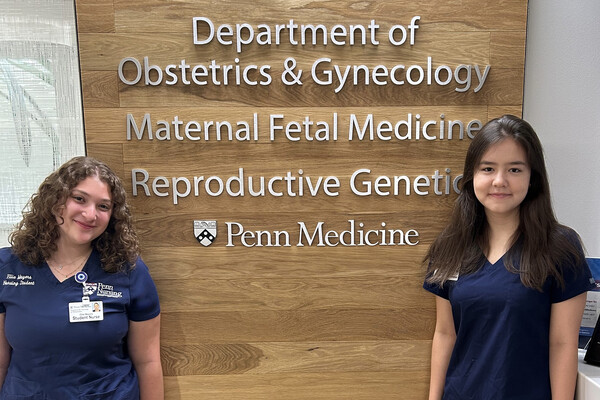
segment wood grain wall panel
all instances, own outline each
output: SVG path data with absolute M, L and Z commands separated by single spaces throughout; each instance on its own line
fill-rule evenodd
M 114 5 L 112 0 L 76 0 L 76 6 L 77 24 L 78 34 L 91 32 L 92 33 L 110 33 L 115 32 L 115 14 Z
M 221 199 L 211 197 L 205 200 L 187 199 L 181 200 L 176 206 L 184 211 L 170 212 L 170 219 L 179 226 L 171 228 L 164 226 L 164 213 L 173 208 L 173 202 L 169 199 L 160 201 L 150 198 L 140 200 L 136 198 L 131 202 L 137 214 L 136 218 L 140 223 L 139 232 L 146 240 L 159 240 L 151 245 L 196 245 L 190 223 L 195 219 L 214 219 L 222 222 L 229 221 L 242 223 L 246 228 L 259 229 L 281 229 L 298 230 L 297 221 L 316 224 L 320 220 L 331 221 L 335 215 L 337 223 L 346 223 L 350 219 L 371 224 L 370 229 L 379 228 L 380 222 L 388 222 L 388 228 L 407 228 L 401 223 L 408 220 L 412 222 L 407 227 L 418 229 L 421 235 L 429 234 L 442 226 L 448 208 L 452 206 L 454 198 L 441 196 L 435 197 L 428 196 L 417 202 L 395 197 L 387 201 L 367 197 L 352 201 L 350 197 L 344 202 L 333 202 L 320 196 L 312 200 L 297 199 L 283 202 L 278 199 L 249 199 L 239 203 L 239 210 L 255 209 L 255 216 L 249 217 L 230 212 Z M 377 214 L 373 213 L 365 222 L 364 208 L 378 207 L 383 210 Z M 224 245 L 224 233 L 216 239 Z M 385 211 L 391 209 L 402 208 L 403 211 Z M 326 213 L 329 217 L 315 215 Z
M 445 168 L 448 159 L 459 158 L 463 155 L 470 141 L 465 133 L 463 140 L 459 139 L 457 130 L 453 140 L 429 142 L 422 139 L 419 144 L 412 141 L 395 139 L 392 133 L 386 133 L 392 140 L 358 140 L 355 134 L 353 143 L 348 143 L 347 133 L 336 143 L 306 143 L 303 133 L 293 135 L 300 138 L 304 143 L 286 141 L 285 134 L 278 131 L 273 144 L 265 143 L 268 139 L 258 143 L 239 142 L 232 145 L 214 141 L 215 134 L 211 128 L 211 138 L 208 142 L 199 140 L 198 145 L 187 140 L 187 144 L 195 148 L 195 152 L 186 151 L 186 145 L 175 140 L 161 142 L 157 140 L 150 141 L 110 142 L 106 144 L 122 144 L 129 166 L 144 166 L 157 167 L 166 173 L 177 172 L 177 166 L 172 164 L 174 160 L 183 165 L 201 164 L 185 173 L 215 174 L 237 173 L 237 166 L 244 166 L 251 169 L 264 161 L 277 157 L 282 159 L 265 171 L 265 174 L 274 173 L 285 173 L 284 168 L 298 169 L 302 167 L 302 162 L 308 163 L 303 170 L 310 171 L 310 161 L 317 161 L 321 165 L 339 170 L 331 171 L 340 174 L 346 169 L 352 172 L 359 167 L 377 167 L 380 172 L 411 173 L 424 171 L 410 162 L 426 149 L 428 157 L 424 162 L 427 168 Z M 429 134 L 439 136 L 439 130 L 430 129 Z M 152 157 L 152 153 L 159 153 L 161 158 Z M 366 118 L 361 118 L 362 126 Z M 287 117 L 289 122 L 294 117 Z M 406 129 L 400 133 L 406 134 Z M 333 119 L 328 115 L 327 120 Z M 296 164 L 301 167 L 293 168 Z M 302 121 L 301 117 L 295 121 Z M 379 121 L 386 120 L 380 117 Z
M 118 107 L 119 105 L 118 78 L 114 72 L 104 72 L 100 71 L 96 72 L 84 72 L 81 73 L 83 100 L 84 109 L 97 107 L 101 108 L 114 107 Z
M 389 85 L 385 86 L 353 87 L 334 93 L 335 88 L 318 86 L 309 82 L 300 88 L 288 86 L 275 82 L 268 87 L 218 87 L 212 86 L 192 87 L 179 85 L 169 88 L 159 87 L 153 88 L 151 97 L 142 96 L 148 88 L 136 87 L 121 88 L 120 94 L 122 105 L 126 107 L 140 107 L 144 108 L 174 106 L 187 107 L 191 102 L 200 106 L 220 104 L 224 107 L 242 107 L 246 106 L 265 107 L 308 107 L 312 106 L 323 107 L 369 107 L 375 104 L 382 106 L 445 106 L 475 106 L 483 104 L 498 105 L 520 104 L 522 99 L 522 87 L 506 87 L 502 82 L 522 78 L 524 71 L 517 69 L 505 69 L 497 68 L 490 72 L 484 88 L 477 93 L 470 91 L 466 93 L 457 93 L 454 87 L 443 87 L 433 86 L 423 90 L 412 87 Z
M 380 222 L 388 222 L 388 228 L 407 228 L 400 225 L 404 221 L 411 220 L 410 228 L 420 228 L 419 232 L 424 235 L 422 227 L 434 231 L 443 224 L 438 217 L 446 215 L 446 210 L 453 205 L 454 198 L 442 197 L 437 198 L 427 197 L 420 202 L 406 201 L 402 198 L 397 198 L 384 202 L 379 199 L 365 198 L 358 200 L 332 203 L 321 196 L 314 200 L 298 199 L 284 202 L 271 198 L 265 200 L 251 199 L 239 203 L 239 210 L 252 209 L 262 213 L 276 213 L 280 216 L 285 216 L 285 220 L 280 222 L 277 215 L 262 220 L 260 214 L 250 218 L 246 216 L 240 218 L 239 214 L 232 214 L 225 205 L 220 205 L 224 200 L 212 197 L 206 200 L 183 199 L 176 206 L 184 210 L 170 213 L 172 222 L 181 224 L 175 228 L 164 228 L 164 215 L 152 216 L 158 213 L 164 213 L 173 208 L 173 203 L 169 198 L 162 202 L 151 199 L 133 200 L 132 204 L 139 215 L 136 219 L 145 226 L 138 228 L 146 240 L 165 240 L 152 243 L 159 246 L 164 244 L 175 245 L 198 245 L 189 237 L 194 238 L 190 220 L 213 218 L 221 222 L 230 221 L 244 223 L 246 228 L 263 229 L 283 229 L 298 230 L 297 221 L 316 224 L 320 220 L 330 220 L 335 216 L 345 224 L 350 218 L 364 223 L 364 208 L 379 207 L 383 209 L 380 213 L 371 215 L 366 222 L 373 224 L 369 228 L 378 228 Z M 330 213 L 332 217 L 317 217 L 315 213 Z M 390 209 L 403 208 L 402 212 L 385 211 L 385 208 Z M 417 212 L 427 206 L 426 215 Z M 216 238 L 221 244 L 225 244 L 224 238 Z M 308 201 L 312 205 L 304 205 Z M 339 210 L 344 210 L 342 216 Z M 430 229 L 427 224 L 433 224 Z
M 144 259 L 148 265 L 153 266 L 151 273 L 154 279 L 161 281 L 184 279 L 194 280 L 201 279 L 259 279 L 284 277 L 291 278 L 345 278 L 369 276 L 383 276 L 392 278 L 403 277 L 414 280 L 422 277 L 423 271 L 420 267 L 421 261 L 425 253 L 425 246 L 417 246 L 408 251 L 402 251 L 402 258 L 398 260 L 398 249 L 392 246 L 379 248 L 374 258 L 371 251 L 355 247 L 351 248 L 333 247 L 323 249 L 307 247 L 299 251 L 291 251 L 285 248 L 256 248 L 249 253 L 246 249 L 237 247 L 228 249 L 221 247 L 210 248 L 210 262 L 199 261 L 195 244 L 191 246 L 177 246 L 178 258 L 170 257 L 173 247 L 149 247 L 144 249 Z M 227 257 L 244 257 L 244 263 L 231 263 Z
M 422 288 L 420 286 L 421 277 L 413 279 L 370 276 L 346 278 L 288 278 L 284 277 L 263 279 L 206 279 L 190 281 L 186 279 L 159 281 L 157 287 L 164 297 L 163 304 L 166 309 L 183 312 L 208 311 L 294 310 L 317 310 L 333 308 L 351 309 L 355 308 L 384 309 L 406 307 L 418 307 L 421 303 Z M 176 296 L 182 292 L 189 294 L 183 297 Z
M 319 167 L 326 167 L 330 174 L 340 178 L 350 179 L 350 175 L 358 168 L 370 168 L 372 177 L 379 174 L 415 176 L 425 171 L 444 168 L 447 164 L 444 158 L 463 155 L 467 146 L 447 146 L 447 151 L 435 145 L 429 146 L 433 157 L 425 161 L 420 168 L 410 162 L 418 156 L 419 152 L 399 145 L 391 146 L 387 149 L 376 148 L 371 151 L 367 145 L 361 146 L 365 149 L 364 154 L 357 154 L 352 163 L 345 164 L 351 156 L 348 145 L 330 146 L 331 150 L 325 149 L 324 145 L 315 145 L 315 151 L 309 154 L 299 154 L 293 144 L 282 143 L 271 145 L 248 145 L 246 150 L 235 160 L 226 160 L 220 161 L 219 157 L 233 157 L 235 154 L 231 147 L 213 146 L 200 150 L 195 156 L 189 155 L 188 163 L 173 163 L 174 160 L 182 161 L 177 153 L 178 147 L 181 153 L 181 145 L 171 146 L 166 150 L 173 150 L 174 157 L 152 163 L 126 160 L 125 164 L 134 168 L 141 166 L 148 166 L 149 172 L 153 168 L 167 175 L 177 175 L 179 165 L 187 165 L 191 167 L 180 176 L 202 176 L 219 175 L 223 180 L 231 175 L 239 175 L 237 166 L 257 177 L 260 171 L 265 176 L 285 175 L 288 170 L 292 171 L 296 177 L 303 177 L 305 182 L 312 177 L 314 182 L 320 176 L 327 177 L 317 172 L 325 169 L 309 164 L 310 159 L 319 162 Z M 276 165 L 264 166 L 264 161 L 270 157 L 282 157 Z M 137 146 L 137 149 L 127 150 L 126 153 L 160 147 L 164 148 L 167 146 Z M 354 150 L 360 149 L 361 145 L 353 145 Z M 303 169 L 303 174 L 298 173 L 298 169 Z M 305 188 L 305 195 L 309 194 L 309 190 Z M 386 156 L 390 158 L 377 159 Z M 218 156 L 213 153 L 219 151 Z M 180 157 L 185 161 L 185 157 Z
M 125 176 L 125 172 L 123 162 L 123 147 L 121 144 L 93 143 L 88 142 L 86 137 L 86 152 L 89 156 L 97 158 L 104 162 L 117 174 L 121 177 Z
M 430 1 L 426 2 L 400 2 L 393 0 L 366 1 L 355 3 L 325 0 L 294 0 L 292 5 L 285 1 L 259 1 L 251 4 L 234 0 L 218 1 L 207 1 L 200 5 L 194 0 L 179 1 L 174 3 L 157 0 L 116 0 L 115 5 L 115 19 L 118 32 L 145 32 L 149 31 L 165 33 L 190 29 L 190 16 L 210 16 L 218 24 L 250 22 L 273 24 L 277 23 L 282 24 L 292 19 L 299 23 L 320 23 L 326 25 L 360 23 L 367 24 L 374 17 L 383 27 L 384 21 L 389 26 L 399 23 L 409 23 L 404 20 L 415 15 L 428 16 L 420 23 L 428 25 L 428 30 L 450 31 L 503 30 L 525 30 L 527 2 L 523 0 L 483 1 L 474 0 L 443 2 Z
M 490 53 L 490 61 L 492 65 L 504 68 L 512 68 L 519 67 L 520 69 L 524 69 L 525 53 L 525 37 L 526 33 L 522 31 L 518 31 L 514 32 L 491 32 Z
M 333 341 L 339 342 L 391 340 L 426 340 L 432 337 L 435 324 L 435 303 L 431 301 L 418 308 L 385 309 L 340 309 L 332 308 L 325 310 L 280 310 L 184 312 L 164 311 L 162 317 L 161 341 L 163 345 L 180 345 L 204 343 L 290 342 Z
M 422 371 L 427 374 L 428 362 L 421 355 L 430 351 L 431 340 L 411 341 L 396 340 L 392 341 L 344 342 L 317 342 L 295 343 L 268 342 L 237 344 L 206 344 L 175 346 L 162 346 L 162 353 L 165 364 L 165 376 L 188 375 L 220 375 L 250 373 L 248 374 L 355 372 L 366 371 L 379 372 L 402 371 Z
M 505 114 L 511 114 L 522 118 L 522 106 L 496 106 L 488 108 L 488 119 L 495 118 Z
M 87 150 L 88 154 L 106 161 L 121 176 L 130 198 L 145 260 L 156 283 L 162 306 L 161 347 L 167 399 L 354 399 L 426 399 L 428 387 L 431 338 L 435 327 L 435 297 L 421 288 L 424 275 L 422 261 L 428 247 L 445 224 L 457 196 L 451 186 L 462 171 L 469 136 L 459 139 L 456 125 L 449 141 L 447 129 L 451 121 L 483 121 L 505 113 L 521 115 L 522 109 L 527 0 L 404 1 L 278 0 L 247 2 L 236 0 L 125 0 L 103 1 L 76 0 Z M 193 44 L 192 17 L 209 17 L 215 25 L 240 23 L 277 25 L 290 22 L 327 26 L 377 23 L 379 45 L 321 45 L 290 45 L 288 32 L 282 33 L 280 45 L 263 46 L 253 43 L 237 53 L 234 47 L 212 42 L 206 45 Z M 119 63 L 128 56 L 163 69 L 170 64 L 219 65 L 218 83 L 160 85 L 126 85 L 119 77 Z M 313 63 L 324 56 L 333 61 L 316 69 L 319 77 L 334 65 L 401 66 L 403 85 L 347 84 L 336 94 L 337 78 L 329 85 L 318 85 L 310 76 Z M 372 114 L 374 127 L 386 120 L 393 125 L 410 118 L 413 129 L 429 120 L 436 122 L 426 130 L 435 140 L 422 137 L 402 140 L 385 131 L 373 140 L 348 139 L 352 115 L 361 127 Z M 472 65 L 470 86 L 464 93 L 455 78 L 447 85 L 427 84 L 409 85 L 404 72 L 413 64 L 426 69 L 429 56 L 432 74 L 443 64 L 455 71 L 461 64 Z M 222 65 L 269 65 L 272 82 L 266 86 L 223 84 Z M 420 16 L 414 45 L 391 46 L 386 32 L 395 24 L 408 25 L 413 16 Z M 280 129 L 270 141 L 270 115 L 284 115 L 276 124 L 300 123 L 307 117 L 313 122 L 308 139 L 303 132 L 294 134 L 298 141 L 288 140 Z M 248 178 L 268 180 L 289 173 L 294 179 L 290 195 L 284 182 L 275 181 L 274 189 L 284 195 L 250 195 Z M 376 245 L 367 245 L 359 239 L 366 231 L 412 230 L 414 243 L 382 245 L 380 233 L 370 233 Z M 216 241 L 209 247 L 200 246 L 193 232 L 193 220 L 218 220 Z M 244 196 L 217 194 L 217 181 L 206 187 L 204 181 L 237 177 L 243 168 Z M 303 72 L 302 85 L 288 86 L 281 82 L 285 58 L 292 57 Z M 139 131 L 146 113 L 155 139 L 126 137 L 129 113 Z M 410 195 L 401 180 L 396 195 L 383 185 L 376 192 L 373 186 L 380 176 L 407 176 Z M 335 176 L 340 182 L 336 197 L 325 195 L 321 185 L 316 195 L 310 195 L 310 184 Z M 235 139 L 217 139 L 215 123 L 231 122 Z M 360 169 L 370 169 L 355 180 L 358 192 L 372 186 L 370 195 L 360 196 L 350 188 L 351 175 Z M 353 229 L 356 246 L 338 244 L 337 235 Z M 474 92 L 479 83 L 474 67 L 491 66 L 481 90 Z M 245 121 L 252 135 L 257 114 L 258 140 L 241 140 Z M 192 183 L 189 196 L 175 200 L 173 186 L 185 190 L 185 178 Z M 429 194 L 418 196 L 413 182 L 422 174 L 430 184 L 416 188 Z M 126 62 L 122 72 L 131 81 L 137 73 L 132 62 Z M 184 125 L 196 120 L 202 130 L 185 136 Z M 168 187 L 153 189 L 151 183 L 164 177 Z M 325 138 L 324 123 L 329 124 L 328 140 L 312 140 L 320 127 L 319 138 Z M 140 182 L 147 172 L 149 196 Z M 334 112 L 337 116 L 337 140 L 333 140 Z M 299 176 L 303 178 L 303 196 L 298 195 Z M 237 230 L 247 230 L 244 246 Z M 331 246 L 321 245 L 329 231 Z M 183 140 L 174 137 L 177 123 Z M 200 25 L 200 36 L 207 34 L 206 26 Z M 407 134 L 401 122 L 398 135 Z M 445 139 L 439 138 L 443 121 Z M 317 232 L 312 245 L 307 237 Z M 226 77 L 235 82 L 234 72 Z M 319 242 L 319 222 L 323 241 Z
M 226 375 L 200 375 L 169 377 L 165 378 L 166 399 L 194 400 L 204 398 L 219 400 L 309 399 L 322 400 L 347 400 L 350 393 L 352 400 L 371 400 L 375 398 L 383 400 L 400 399 L 423 400 L 427 398 L 426 394 L 428 378 L 422 371 L 376 372 L 361 371 L 344 373 L 317 373 L 295 374 L 236 375 L 234 382 Z

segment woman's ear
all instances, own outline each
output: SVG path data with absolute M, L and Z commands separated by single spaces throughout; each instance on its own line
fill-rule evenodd
M 53 209 L 53 215 L 55 216 L 57 224 L 60 225 L 64 224 L 64 219 L 62 216 L 65 209 L 65 204 L 58 206 Z

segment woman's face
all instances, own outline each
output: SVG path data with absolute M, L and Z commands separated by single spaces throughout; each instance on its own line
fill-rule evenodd
M 59 217 L 57 217 L 60 231 L 59 244 L 70 245 L 89 245 L 92 241 L 103 233 L 107 227 L 112 214 L 113 204 L 110 190 L 107 184 L 99 179 L 97 176 L 90 176 L 80 182 L 72 190 L 65 203 L 59 210 Z
M 475 166 L 473 184 L 476 197 L 483 206 L 488 217 L 505 217 L 518 218 L 520 205 L 526 196 L 529 187 L 531 172 L 525 151 L 513 138 L 507 138 L 491 146 L 483 155 L 479 164 Z

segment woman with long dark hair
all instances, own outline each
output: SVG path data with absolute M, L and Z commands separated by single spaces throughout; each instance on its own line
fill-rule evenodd
M 146 266 L 139 257 L 138 241 L 121 181 L 106 164 L 89 157 L 75 157 L 48 176 L 33 195 L 20 223 L 8 238 L 13 247 L 0 249 L 0 392 L 0 399 L 86 399 L 159 400 L 164 398 L 159 342 L 160 310 L 156 289 Z
M 594 287 L 578 235 L 571 229 L 558 223 L 552 209 L 547 176 L 541 143 L 532 127 L 524 120 L 509 114 L 488 122 L 474 138 L 467 152 L 461 190 L 449 222 L 430 247 L 425 259 L 428 273 L 423 287 L 436 295 L 436 325 L 432 346 L 430 400 L 446 400 L 573 399 L 576 381 L 578 334 L 586 298 L 585 292 Z

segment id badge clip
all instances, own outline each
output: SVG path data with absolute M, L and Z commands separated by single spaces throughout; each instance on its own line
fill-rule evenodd
M 88 296 L 85 295 L 85 284 L 87 280 L 87 274 L 81 270 L 75 276 L 75 280 L 83 285 L 83 290 L 84 294 L 81 302 L 73 302 L 69 303 L 69 321 L 72 323 L 78 322 L 103 321 L 103 301 L 95 301 L 91 302 Z

